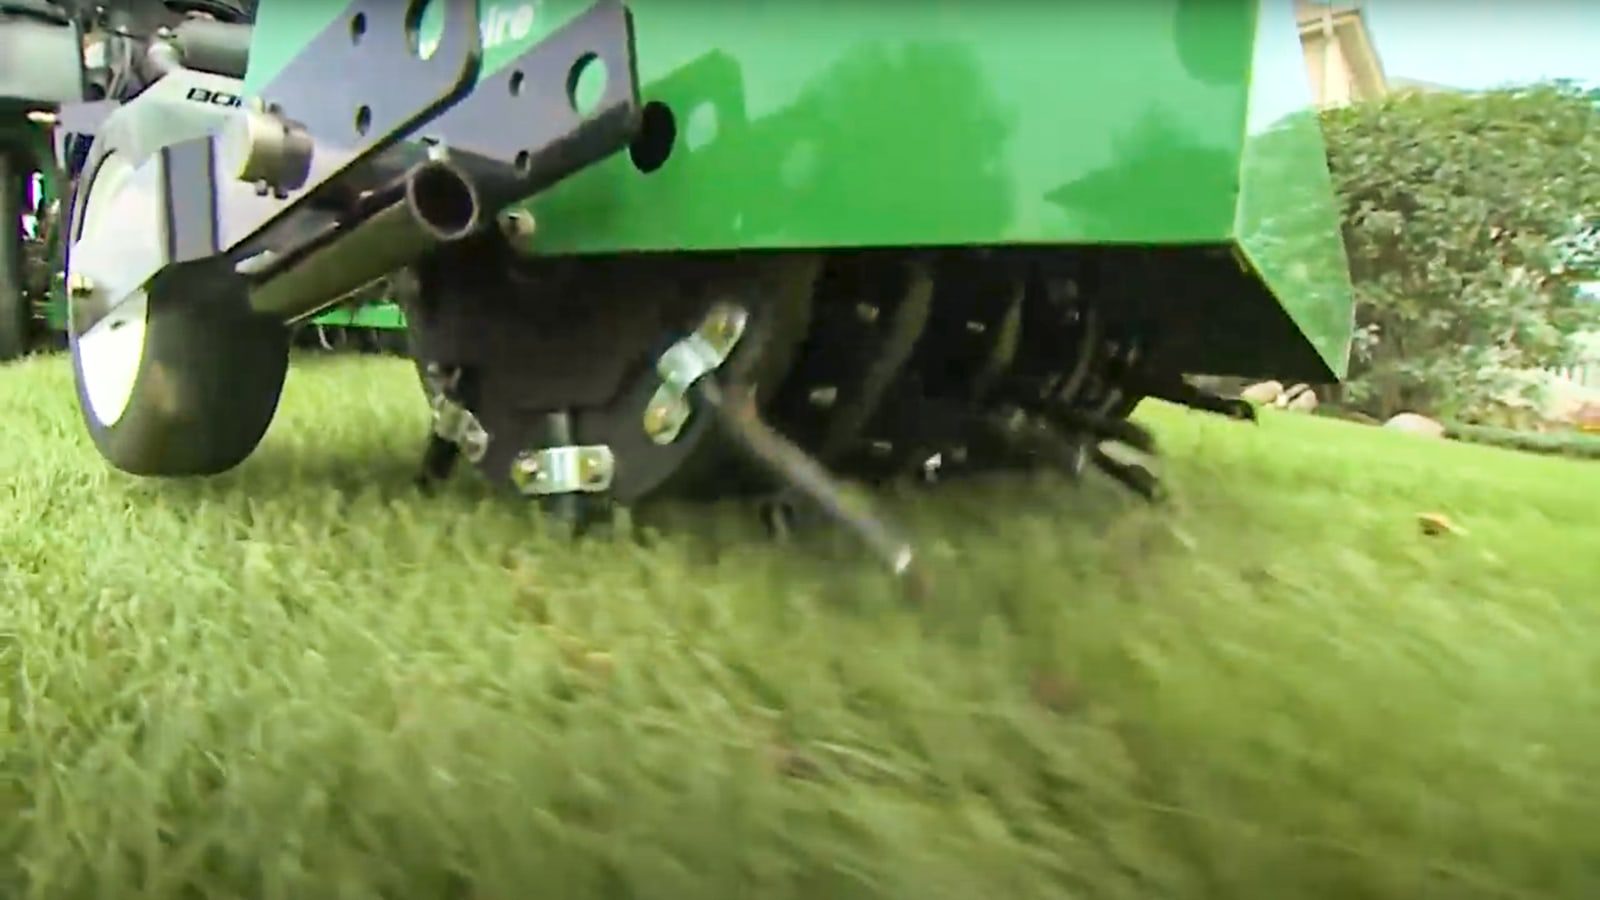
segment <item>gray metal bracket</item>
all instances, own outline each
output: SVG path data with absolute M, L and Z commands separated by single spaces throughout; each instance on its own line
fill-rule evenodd
M 696 330 L 668 348 L 658 360 L 656 368 L 662 382 L 646 406 L 643 417 L 643 430 L 653 442 L 662 445 L 670 444 L 680 435 L 692 413 L 689 394 L 695 383 L 724 364 L 744 334 L 748 320 L 748 311 L 731 304 L 718 304 L 709 311 Z

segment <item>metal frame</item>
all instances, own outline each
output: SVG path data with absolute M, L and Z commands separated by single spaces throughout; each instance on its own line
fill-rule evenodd
M 448 0 L 443 36 L 426 61 L 414 51 L 415 29 L 407 5 L 383 0 L 351 0 L 344 12 L 273 78 L 246 112 L 269 116 L 310 141 L 309 167 L 299 185 L 287 191 L 237 180 L 218 166 L 238 136 L 223 130 L 163 147 L 139 165 L 161 165 L 170 229 L 160 272 L 165 287 L 181 294 L 185 263 L 221 257 L 236 267 L 249 260 L 257 264 L 247 277 L 262 286 L 314 254 L 339 251 L 339 243 L 405 200 L 406 175 L 446 156 L 470 179 L 482 205 L 492 210 L 534 194 L 629 144 L 640 109 L 630 12 L 619 0 L 604 0 L 527 50 L 499 77 L 477 85 L 481 56 L 476 0 Z M 604 96 L 590 115 L 581 116 L 569 106 L 569 72 L 596 57 L 610 70 Z M 88 107 L 69 113 L 73 130 L 83 133 L 96 125 Z M 316 312 L 343 293 L 306 297 L 300 314 Z M 515 72 L 521 72 L 516 92 L 509 88 Z M 89 319 L 72 324 L 80 330 L 94 323 Z M 103 310 L 120 298 L 101 298 Z M 94 254 L 93 246 L 68 251 Z

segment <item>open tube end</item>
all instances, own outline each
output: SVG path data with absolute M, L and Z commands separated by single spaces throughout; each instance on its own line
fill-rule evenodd
M 454 241 L 465 237 L 477 229 L 481 218 L 481 205 L 478 193 L 472 182 L 458 167 L 442 161 L 430 161 L 419 164 L 408 173 L 405 184 L 406 202 L 416 220 L 433 237 L 442 242 Z

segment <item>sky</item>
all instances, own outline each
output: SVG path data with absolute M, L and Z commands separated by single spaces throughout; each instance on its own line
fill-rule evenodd
M 1486 88 L 1509 82 L 1522 82 L 1558 77 L 1571 78 L 1600 86 L 1600 0 L 1366 0 L 1369 28 L 1388 77 L 1419 79 L 1465 89 Z

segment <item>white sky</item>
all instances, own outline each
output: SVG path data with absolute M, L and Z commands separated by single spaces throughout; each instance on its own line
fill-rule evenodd
M 1600 0 L 1367 0 L 1368 22 L 1377 49 L 1389 77 L 1414 78 L 1469 89 L 1558 77 L 1572 78 L 1600 85 Z

